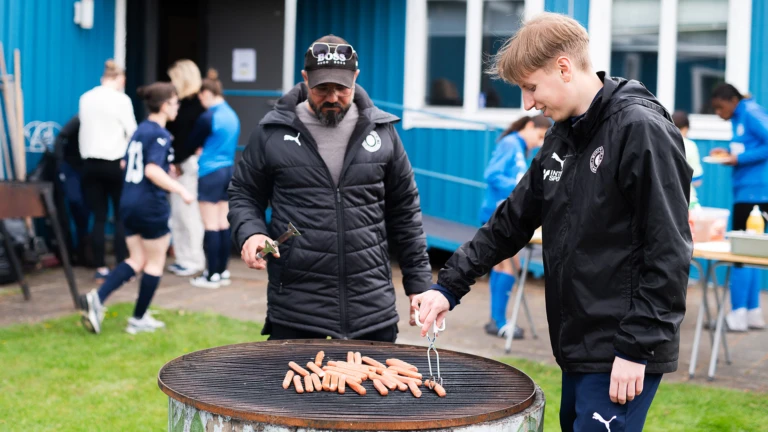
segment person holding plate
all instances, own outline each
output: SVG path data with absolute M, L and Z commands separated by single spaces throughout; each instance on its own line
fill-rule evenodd
M 728 150 L 721 148 L 714 149 L 709 156 L 725 158 L 724 164 L 734 167 L 732 176 L 733 182 L 734 203 L 732 211 L 732 230 L 745 230 L 750 211 L 757 205 L 763 211 L 768 211 L 768 112 L 750 97 L 741 94 L 733 85 L 725 83 L 714 89 L 712 96 L 712 105 L 717 115 L 725 120 L 731 120 L 733 131 L 733 137 Z M 761 329 L 766 328 L 759 302 L 760 282 L 760 274 L 757 269 L 745 268 L 734 268 L 731 277 L 731 296 L 732 310 L 726 318 L 729 330 L 742 332 L 751 329 Z

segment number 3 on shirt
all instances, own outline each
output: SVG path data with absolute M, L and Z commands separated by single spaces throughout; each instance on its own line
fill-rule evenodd
M 144 175 L 143 152 L 143 146 L 141 141 L 132 141 L 129 145 L 127 152 L 128 158 L 126 172 L 125 181 L 130 183 L 139 184 L 143 179 Z

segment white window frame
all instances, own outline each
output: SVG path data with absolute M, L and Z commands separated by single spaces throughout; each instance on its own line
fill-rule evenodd
M 483 130 L 490 124 L 500 127 L 506 127 L 519 116 L 538 111 L 532 110 L 501 108 L 479 108 L 479 98 L 483 69 L 482 48 L 483 0 L 467 0 L 466 31 L 463 107 L 430 106 L 426 104 L 426 93 L 427 24 L 427 0 L 407 0 L 406 23 L 406 35 L 404 83 L 404 105 L 408 110 L 403 113 L 403 125 L 404 129 L 417 128 L 463 129 Z M 524 14 L 526 19 L 544 11 L 544 0 L 525 0 L 525 10 Z M 433 114 L 445 116 L 450 118 L 441 118 Z
M 752 1 L 729 0 L 728 12 L 725 80 L 736 87 L 741 93 L 747 93 L 749 88 L 750 52 L 752 20 Z M 677 20 L 678 0 L 661 0 L 660 19 L 657 97 L 669 112 L 674 111 L 677 50 Z M 590 0 L 589 28 L 591 44 L 590 48 L 593 64 L 596 70 L 604 70 L 610 74 L 612 8 L 613 0 Z M 693 139 L 729 141 L 732 137 L 731 123 L 724 121 L 715 115 L 690 114 L 690 125 L 689 137 Z
M 482 0 L 467 0 L 467 33 L 465 51 L 465 77 L 462 107 L 426 106 L 427 0 L 407 0 L 406 27 L 404 105 L 408 110 L 403 115 L 403 128 L 485 129 L 487 124 L 504 127 L 520 116 L 537 112 L 520 109 L 479 108 L 478 101 L 482 68 Z M 729 7 L 725 79 L 743 93 L 748 93 L 752 15 L 752 1 L 730 0 Z M 677 45 L 677 10 L 678 0 L 661 0 L 657 97 L 670 112 L 674 110 Z M 595 70 L 603 70 L 610 74 L 611 46 L 612 0 L 590 0 L 588 23 L 590 38 L 590 54 Z M 690 115 L 691 126 L 689 135 L 692 139 L 731 140 L 731 125 L 714 115 Z M 544 0 L 525 0 L 525 19 L 544 11 Z M 430 113 L 448 116 L 454 119 L 440 118 Z
M 127 23 L 127 0 L 115 0 L 115 16 L 114 43 L 114 53 L 113 57 L 118 66 L 125 68 L 126 64 L 126 45 Z

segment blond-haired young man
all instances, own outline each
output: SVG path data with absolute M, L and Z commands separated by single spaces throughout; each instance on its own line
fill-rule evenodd
M 588 53 L 588 32 L 570 17 L 546 12 L 528 21 L 497 55 L 494 70 L 501 78 L 522 88 L 525 109 L 537 108 L 556 121 L 522 181 L 482 228 L 447 261 L 432 289 L 412 300 L 424 319 L 423 335 L 435 319 L 440 322 L 477 279 L 499 261 L 515 255 L 530 239 L 537 228 L 542 225 L 547 313 L 551 343 L 555 357 L 562 370 L 561 428 L 565 431 L 640 431 L 662 375 L 676 370 L 679 350 L 679 327 L 685 313 L 685 298 L 692 247 L 691 233 L 687 222 L 691 172 L 685 158 L 683 140 L 666 110 L 641 83 L 593 72 Z

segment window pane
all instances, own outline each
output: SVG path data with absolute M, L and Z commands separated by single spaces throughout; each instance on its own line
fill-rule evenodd
M 465 44 L 466 38 L 466 1 L 430 0 L 427 6 L 428 26 L 427 65 L 427 105 L 458 106 L 463 105 L 462 101 L 464 82 Z
M 612 25 L 611 75 L 638 80 L 643 83 L 648 90 L 655 94 L 657 89 L 658 46 L 659 38 L 660 12 L 660 0 L 613 0 Z
M 483 69 L 487 67 L 486 60 L 491 56 L 496 54 L 506 41 L 517 32 L 524 15 L 525 0 L 485 0 L 483 7 Z M 521 108 L 521 92 L 519 87 L 510 85 L 501 80 L 492 79 L 486 74 L 482 72 L 481 92 L 479 104 L 480 108 L 484 107 Z
M 728 18 L 728 0 L 678 0 L 678 34 L 675 97 L 675 109 L 697 114 L 714 114 L 710 102 L 711 91 L 725 79 L 727 22 Z

